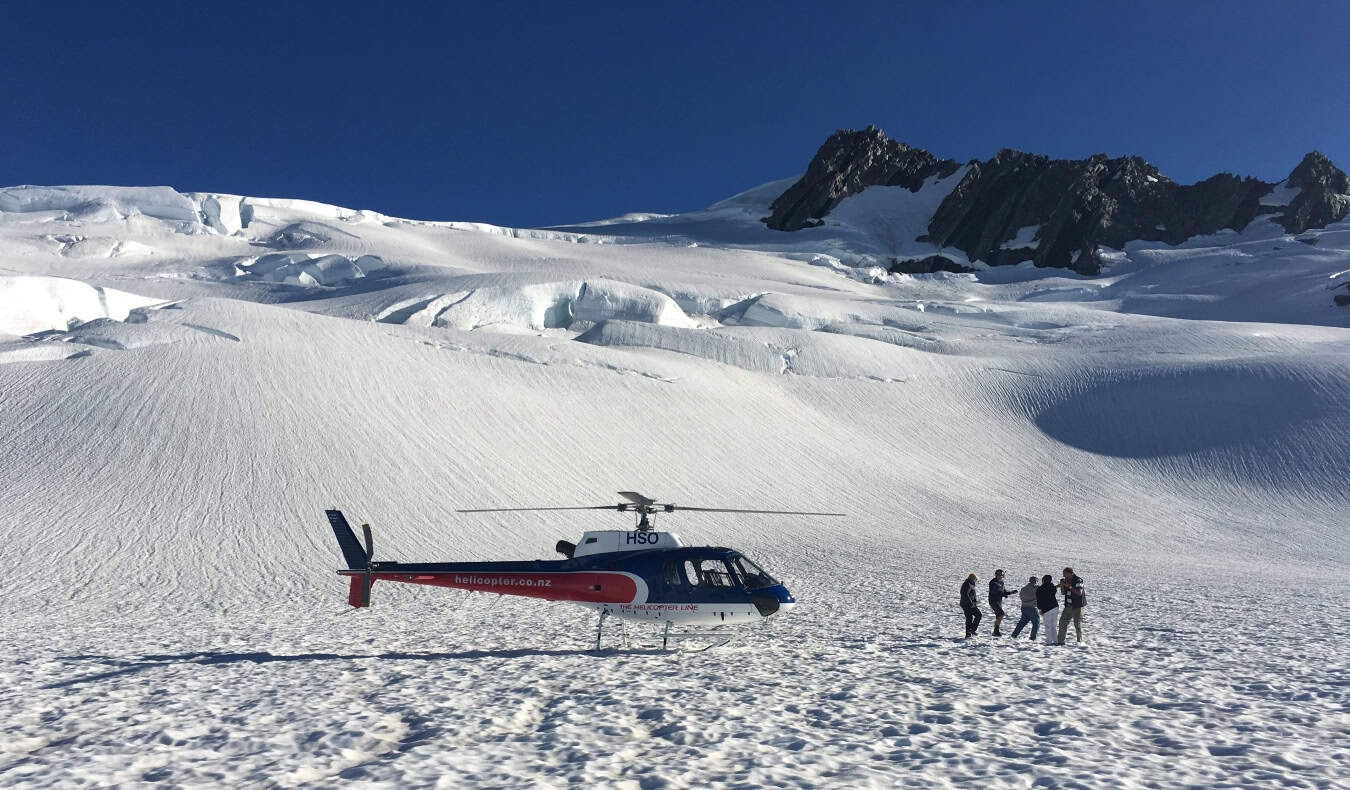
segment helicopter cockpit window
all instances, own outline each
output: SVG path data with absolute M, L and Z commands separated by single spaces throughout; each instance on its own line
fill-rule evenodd
M 731 564 L 740 575 L 746 587 L 752 589 L 777 585 L 778 581 L 768 573 L 744 556 L 732 558 Z

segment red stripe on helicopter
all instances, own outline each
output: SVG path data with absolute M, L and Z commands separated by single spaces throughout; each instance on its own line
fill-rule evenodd
M 373 581 L 392 581 L 546 599 L 598 603 L 633 603 L 637 595 L 637 583 L 626 573 L 578 571 L 572 572 L 535 573 L 507 572 L 447 572 L 406 574 L 378 572 L 372 574 Z M 349 574 L 358 580 L 361 574 Z

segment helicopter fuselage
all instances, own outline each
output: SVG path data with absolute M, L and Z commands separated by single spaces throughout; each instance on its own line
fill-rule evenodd
M 620 531 L 587 532 L 571 558 L 560 560 L 408 563 L 384 561 L 368 561 L 346 521 L 338 511 L 329 511 L 329 518 L 349 566 L 337 572 L 350 578 L 349 604 L 362 607 L 364 580 L 408 583 L 577 603 L 621 619 L 682 625 L 716 625 L 755 622 L 791 609 L 797 603 L 786 587 L 735 550 L 724 547 L 684 547 L 672 533 Z

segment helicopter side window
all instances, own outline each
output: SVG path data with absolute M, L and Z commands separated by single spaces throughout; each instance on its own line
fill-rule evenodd
M 705 586 L 716 587 L 734 587 L 735 583 L 725 563 L 720 560 L 712 559 L 704 559 L 699 561 L 700 583 Z
M 679 587 L 688 585 L 679 563 L 673 560 L 668 560 L 664 563 L 663 570 L 664 581 L 667 586 Z
M 696 564 L 692 559 L 684 563 L 684 568 L 685 574 L 688 580 L 688 584 L 695 586 L 702 584 Z
M 732 567 L 739 573 L 747 588 L 752 589 L 773 586 L 779 583 L 771 575 L 744 556 L 740 556 L 731 560 Z

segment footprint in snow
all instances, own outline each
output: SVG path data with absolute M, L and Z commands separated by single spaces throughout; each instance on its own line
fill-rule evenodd
M 1080 737 L 1084 734 L 1079 730 L 1071 726 L 1061 726 L 1056 722 L 1044 722 L 1035 726 L 1034 730 L 1037 735 L 1043 737 L 1054 735 L 1064 735 L 1074 737 Z
M 1219 757 L 1232 756 L 1244 756 L 1252 747 L 1248 744 L 1235 744 L 1233 745 L 1211 745 L 1207 747 L 1209 753 L 1213 756 Z

